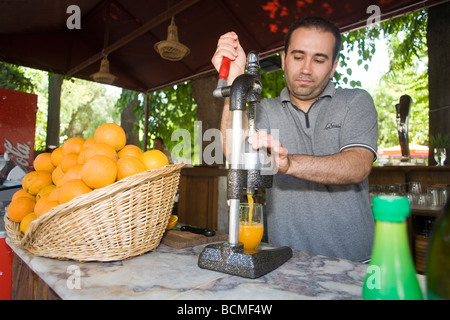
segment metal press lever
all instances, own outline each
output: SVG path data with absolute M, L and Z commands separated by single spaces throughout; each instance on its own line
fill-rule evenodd
M 230 94 L 230 86 L 227 86 L 227 80 L 230 68 L 231 61 L 228 57 L 223 57 L 221 65 L 219 71 L 219 77 L 218 84 L 217 88 L 213 91 L 213 96 L 217 98 L 224 97 L 228 97 Z

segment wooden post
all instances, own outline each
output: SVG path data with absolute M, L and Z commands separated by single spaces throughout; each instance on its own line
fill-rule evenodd
M 428 64 L 429 88 L 429 134 L 432 135 L 439 133 L 446 135 L 450 135 L 450 44 L 450 21 L 448 18 L 450 14 L 450 2 L 428 8 L 427 40 L 429 61 Z M 429 165 L 436 164 L 432 148 L 429 149 Z M 447 157 L 446 164 L 447 166 L 450 162 Z

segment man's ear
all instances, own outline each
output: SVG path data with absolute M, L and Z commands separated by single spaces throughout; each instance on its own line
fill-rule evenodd
M 330 79 L 333 78 L 335 71 L 338 65 L 338 63 L 337 58 L 334 62 L 330 75 Z

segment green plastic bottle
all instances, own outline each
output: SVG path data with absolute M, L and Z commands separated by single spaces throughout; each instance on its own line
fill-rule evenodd
M 375 222 L 375 232 L 374 243 L 371 258 L 363 285 L 362 296 L 364 300 L 374 300 L 378 299 L 387 300 L 423 300 L 422 292 L 418 282 L 414 265 L 411 255 L 408 241 L 406 219 L 410 214 L 410 206 L 409 201 L 406 197 L 392 196 L 381 196 L 373 198 L 372 205 Z
M 427 256 L 426 281 L 427 279 L 427 299 L 432 300 L 443 299 L 450 300 L 450 199 L 445 206 L 444 215 L 440 217 L 433 232 L 432 237 Z

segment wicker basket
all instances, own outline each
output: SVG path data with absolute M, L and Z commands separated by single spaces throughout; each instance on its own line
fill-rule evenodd
M 94 190 L 89 193 L 81 195 L 68 202 L 55 207 L 32 222 L 25 235 L 20 232 L 18 223 L 13 222 L 5 214 L 5 228 L 10 239 L 13 244 L 24 248 L 36 255 L 65 260 L 72 259 L 80 262 L 93 261 L 111 261 L 120 260 L 139 255 L 152 250 L 158 246 L 164 233 L 170 217 L 179 182 L 180 172 L 184 164 L 176 164 L 144 172 L 126 178 L 106 187 Z

